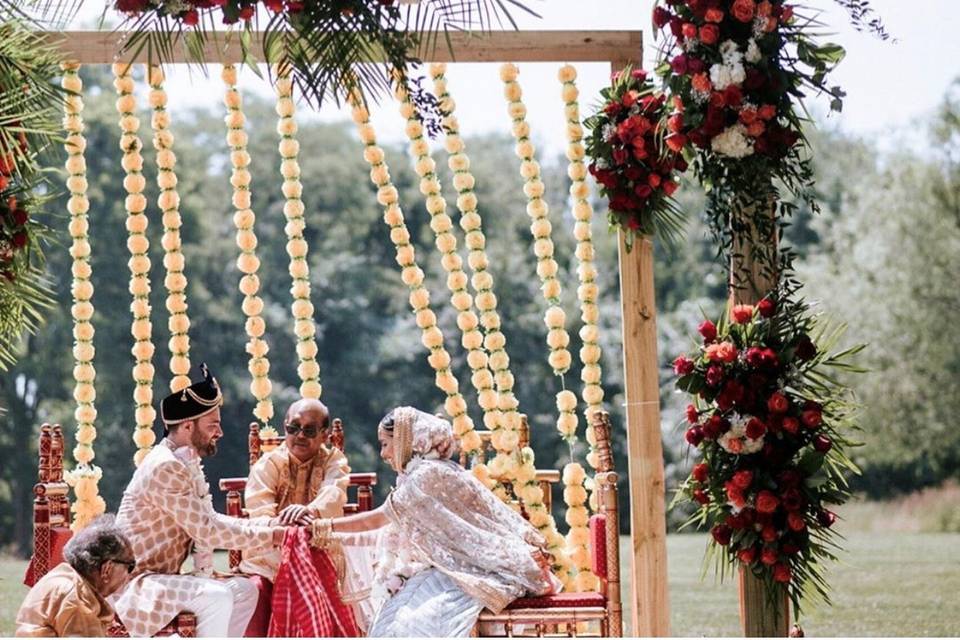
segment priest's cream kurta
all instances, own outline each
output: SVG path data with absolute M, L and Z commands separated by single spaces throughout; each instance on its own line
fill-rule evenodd
M 293 504 L 305 505 L 310 513 L 316 518 L 331 518 L 343 515 L 350 470 L 345 455 L 337 449 L 322 447 L 314 458 L 306 462 L 299 462 L 289 451 L 285 444 L 261 457 L 251 470 L 245 490 L 245 506 L 252 522 L 269 523 L 286 507 Z M 245 573 L 259 575 L 271 581 L 275 578 L 280 562 L 280 549 L 244 549 L 240 570 Z
M 115 609 L 131 636 L 150 637 L 168 623 L 191 601 L 200 594 L 203 584 L 210 579 L 178 574 L 194 540 L 203 541 L 206 546 L 219 549 L 272 548 L 272 527 L 253 524 L 215 512 L 209 494 L 209 488 L 194 452 L 182 447 L 175 452 L 175 446 L 166 438 L 146 456 L 125 490 L 116 520 L 131 542 L 137 563 L 133 578 L 116 600 Z

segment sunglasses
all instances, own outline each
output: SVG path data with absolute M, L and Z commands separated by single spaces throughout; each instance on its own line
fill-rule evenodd
M 136 565 L 136 561 L 113 560 L 114 563 L 125 566 L 128 574 L 132 573 Z
M 318 430 L 314 427 L 310 427 L 304 428 L 297 425 L 289 424 L 283 426 L 287 435 L 295 436 L 301 432 L 306 438 L 313 438 L 317 436 L 320 431 L 324 431 L 325 429 Z

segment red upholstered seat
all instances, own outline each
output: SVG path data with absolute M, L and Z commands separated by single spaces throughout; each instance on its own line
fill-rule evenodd
M 50 527 L 50 547 L 46 570 L 44 574 L 51 569 L 63 562 L 63 549 L 72 536 L 72 531 L 67 527 Z M 28 587 L 32 587 L 39 579 L 43 575 L 37 575 L 35 565 L 38 559 L 32 554 L 30 562 L 25 572 L 23 583 Z
M 594 514 L 589 520 L 590 542 L 591 540 L 590 549 L 593 573 L 603 580 L 607 579 L 606 521 L 606 516 L 602 514 Z
M 544 596 L 519 598 L 508 605 L 507 609 L 539 609 L 581 607 L 605 607 L 606 599 L 604 595 L 598 592 L 570 593 L 563 592 L 558 594 Z

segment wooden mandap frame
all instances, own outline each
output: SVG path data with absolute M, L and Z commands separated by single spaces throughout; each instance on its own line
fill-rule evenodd
M 665 521 L 665 487 L 660 420 L 657 339 L 653 260 L 653 244 L 650 237 L 635 240 L 632 250 L 627 252 L 621 232 L 619 255 L 624 371 L 632 546 L 629 596 L 633 634 L 640 636 L 670 636 Z M 424 62 L 481 62 L 608 63 L 612 73 L 630 65 L 638 69 L 642 64 L 642 32 L 636 31 L 502 31 L 484 34 L 452 33 L 450 39 L 454 55 L 442 44 L 423 56 Z M 136 58 L 118 55 L 121 33 L 76 31 L 48 34 L 68 59 L 84 64 L 110 64 L 118 61 L 148 63 L 145 51 Z M 243 63 L 238 37 L 214 38 L 212 33 L 202 50 L 205 64 Z M 174 48 L 173 63 L 190 63 L 182 39 Z M 263 61 L 262 34 L 256 33 L 252 39 L 252 52 L 258 61 Z

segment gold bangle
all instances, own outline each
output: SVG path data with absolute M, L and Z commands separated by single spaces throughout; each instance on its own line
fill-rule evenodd
M 329 545 L 331 541 L 333 532 L 332 527 L 332 520 L 328 518 L 314 520 L 311 526 L 312 530 L 311 541 L 311 546 L 322 549 L 326 549 Z

